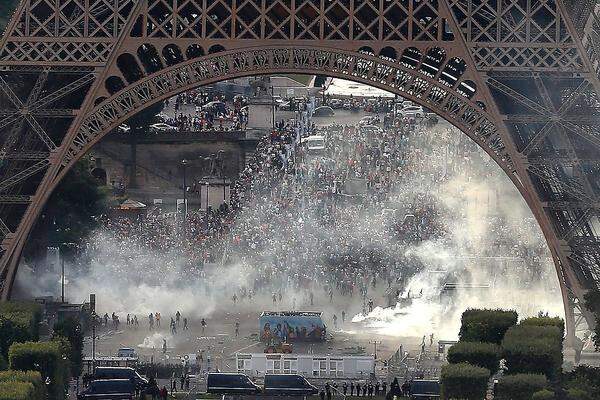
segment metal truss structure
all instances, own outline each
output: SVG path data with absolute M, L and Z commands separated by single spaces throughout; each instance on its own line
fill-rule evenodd
M 308 73 L 339 77 L 376 86 L 401 95 L 435 111 L 477 142 L 510 177 L 538 220 L 555 261 L 567 316 L 567 328 L 572 336 L 580 319 L 592 320 L 580 304 L 586 291 L 600 286 L 599 178 L 600 154 L 600 4 L 593 0 L 156 0 L 21 0 L 0 44 L 0 280 L 2 300 L 10 297 L 23 245 L 50 194 L 74 163 L 107 133 L 143 108 L 186 90 L 229 78 L 274 73 Z

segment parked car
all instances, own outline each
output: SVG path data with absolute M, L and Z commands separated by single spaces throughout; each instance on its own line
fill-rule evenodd
M 148 385 L 148 380 L 142 377 L 135 369 L 128 367 L 96 367 L 94 375 L 94 380 L 127 380 L 133 382 L 135 389 L 142 390 L 146 389 Z
M 313 114 L 314 116 L 319 117 L 325 117 L 334 116 L 335 114 L 334 110 L 331 107 L 327 106 L 322 106 L 317 108 L 316 108 Z
M 421 118 L 425 115 L 422 107 L 418 106 L 408 106 L 399 111 L 403 118 L 404 117 L 415 118 Z
M 88 387 L 77 395 L 77 400 L 85 400 L 89 399 L 100 400 L 134 400 L 135 396 L 135 386 L 129 379 L 106 379 L 102 380 L 93 380 Z
M 150 131 L 155 133 L 172 132 L 176 130 L 176 128 L 172 126 L 165 123 L 157 123 L 150 126 Z
M 207 393 L 216 394 L 247 394 L 249 395 L 261 393 L 261 388 L 253 382 L 250 379 L 247 375 L 234 373 L 209 373 L 207 380 Z
M 310 383 L 301 375 L 281 374 L 266 374 L 264 380 L 264 395 L 305 396 L 316 395 L 319 391 L 315 386 Z

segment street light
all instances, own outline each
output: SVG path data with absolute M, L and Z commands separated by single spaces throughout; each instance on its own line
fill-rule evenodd
M 181 162 L 181 164 L 183 168 L 183 191 L 184 211 L 184 215 L 183 219 L 184 221 L 184 225 L 185 225 L 187 217 L 187 189 L 186 174 L 186 170 L 188 162 L 185 158 Z

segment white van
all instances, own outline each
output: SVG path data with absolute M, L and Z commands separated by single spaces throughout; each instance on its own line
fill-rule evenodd
M 301 139 L 301 143 L 305 145 L 309 153 L 317 153 L 325 151 L 325 140 L 324 136 L 318 135 L 314 135 Z

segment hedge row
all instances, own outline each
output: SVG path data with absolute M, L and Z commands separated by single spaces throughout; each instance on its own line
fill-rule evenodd
M 501 347 L 493 343 L 473 342 L 463 342 L 459 341 L 449 349 L 447 360 L 452 364 L 456 364 L 465 362 L 477 366 L 488 369 L 491 373 L 495 373 L 498 369 L 501 356 Z
M 43 380 L 50 379 L 50 383 L 48 389 L 50 399 L 60 400 L 64 398 L 65 388 L 68 382 L 69 372 L 69 364 L 67 356 L 69 351 L 69 346 L 66 340 L 60 341 L 15 343 L 10 347 L 9 354 L 9 365 L 12 370 L 28 371 L 33 370 L 39 370 Z
M 11 382 L 13 383 L 18 382 L 30 383 L 34 389 L 33 393 L 30 398 L 32 400 L 41 400 L 45 399 L 46 395 L 46 388 L 41 376 L 40 372 L 36 371 L 5 371 L 0 373 L 0 383 L 4 383 Z M 0 390 L 0 399 L 3 393 Z
M 503 356 L 506 360 L 510 373 L 540 373 L 545 375 L 551 379 L 558 376 L 560 373 L 563 360 L 562 347 L 562 334 L 560 329 L 555 326 L 520 325 L 510 328 L 507 332 L 502 342 L 502 346 L 504 350 Z
M 31 383 L 25 382 L 0 382 L 0 400 L 29 400 L 34 399 L 36 395 L 34 387 Z
M 561 333 L 561 337 L 564 337 L 565 331 L 565 325 L 563 319 L 556 317 L 533 317 L 527 318 L 522 320 L 518 325 L 533 326 L 553 326 L 559 328 Z
M 459 336 L 460 341 L 471 342 L 482 342 L 500 344 L 504 336 L 508 329 L 516 324 L 518 319 L 518 314 L 514 311 L 476 309 L 468 309 L 462 314 L 461 325 Z
M 453 399 L 455 398 L 467 400 L 480 400 L 484 398 L 486 393 L 488 381 L 490 376 L 489 370 L 466 363 L 461 363 L 457 364 L 447 364 L 442 367 L 441 378 L 441 395 L 442 399 Z
M 5 356 L 11 344 L 15 342 L 36 341 L 39 339 L 39 323 L 41 319 L 41 308 L 39 304 L 28 302 L 6 302 L 0 304 L 0 348 Z
M 499 400 L 531 400 L 534 393 L 544 390 L 548 384 L 547 378 L 543 375 L 539 374 L 515 374 L 513 375 L 506 375 L 500 380 L 497 389 L 496 398 Z

